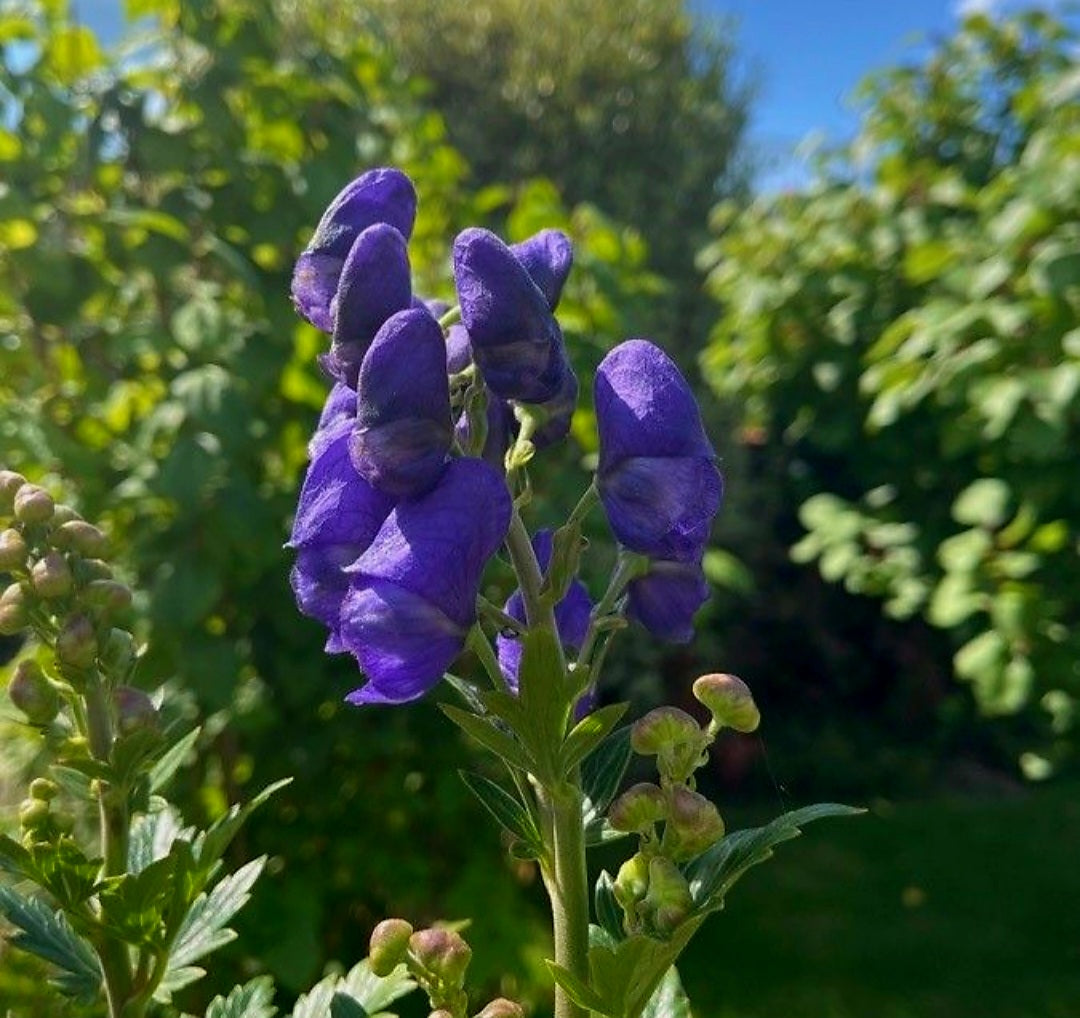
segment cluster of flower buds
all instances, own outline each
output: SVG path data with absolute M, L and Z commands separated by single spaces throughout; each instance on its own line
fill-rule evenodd
M 698 678 L 693 685 L 694 696 L 711 711 L 712 719 L 705 729 L 688 713 L 669 705 L 655 709 L 636 722 L 631 731 L 631 746 L 639 755 L 655 757 L 660 784 L 637 783 L 622 793 L 609 808 L 609 824 L 618 831 L 639 836 L 639 850 L 621 868 L 614 883 L 614 894 L 623 911 L 626 931 L 641 932 L 663 939 L 669 938 L 689 915 L 693 906 L 688 883 L 679 867 L 701 855 L 723 837 L 726 828 L 717 807 L 694 788 L 694 772 L 706 762 L 708 748 L 723 727 L 746 733 L 758 728 L 760 717 L 748 687 L 734 675 L 710 674 Z
M 429 1018 L 467 1018 L 468 1000 L 464 987 L 466 972 L 472 956 L 472 950 L 460 934 L 451 928 L 439 926 L 416 930 L 406 920 L 394 918 L 381 921 L 372 932 L 369 950 L 369 964 L 374 975 L 382 977 L 388 976 L 400 965 L 404 965 L 428 996 L 433 1010 Z M 486 1005 L 474 1018 L 524 1018 L 520 1005 L 503 998 L 497 998 Z
M 73 827 L 73 818 L 53 808 L 53 802 L 59 791 L 58 786 L 50 780 L 43 778 L 36 778 L 30 784 L 28 797 L 20 804 L 18 815 L 24 842 L 28 847 L 34 844 L 52 842 L 63 835 L 70 834 Z

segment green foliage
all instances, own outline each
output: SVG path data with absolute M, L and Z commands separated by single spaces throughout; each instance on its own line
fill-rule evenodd
M 806 192 L 763 199 L 736 220 L 727 209 L 716 213 L 717 239 L 706 253 L 712 293 L 725 307 L 703 362 L 710 384 L 744 405 L 747 424 L 782 462 L 781 499 L 803 501 L 799 515 L 807 535 L 791 549 L 797 561 L 816 561 L 824 579 L 882 599 L 887 613 L 901 619 L 917 615 L 952 634 L 956 675 L 969 681 L 985 713 L 1009 713 L 1038 702 L 1051 759 L 1064 760 L 1072 705 L 1079 692 L 1076 557 L 1080 535 L 1075 459 L 1080 419 L 1080 346 L 1075 328 L 1080 305 L 1080 240 L 1075 221 L 1080 198 L 1080 89 L 1074 58 L 1076 26 L 1033 11 L 1002 22 L 976 16 L 917 64 L 881 74 L 863 87 L 863 129 L 850 148 L 831 154 Z
M 343 976 L 329 975 L 307 993 L 300 996 L 292 1013 L 292 1018 L 323 1018 L 328 1015 L 332 1018 L 395 1018 L 385 1009 L 391 1004 L 411 992 L 416 985 L 402 964 L 386 977 L 375 977 L 365 959 Z

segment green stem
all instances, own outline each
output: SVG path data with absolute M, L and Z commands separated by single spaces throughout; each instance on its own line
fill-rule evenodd
M 440 326 L 444 331 L 461 320 L 461 309 L 460 305 L 455 305 L 442 315 L 438 320 Z
M 576 668 L 588 668 L 598 640 L 603 629 L 603 623 L 615 610 L 618 600 L 623 594 L 627 586 L 641 571 L 641 564 L 639 556 L 620 553 L 607 589 L 601 599 L 591 613 L 589 625 L 576 661 Z M 596 676 L 590 675 L 589 682 L 595 681 Z

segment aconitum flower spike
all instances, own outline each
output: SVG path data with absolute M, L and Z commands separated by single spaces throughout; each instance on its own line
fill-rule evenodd
M 440 327 L 425 308 L 411 308 L 392 315 L 376 335 L 359 368 L 355 424 L 349 447 L 351 459 L 358 473 L 380 491 L 398 498 L 416 496 L 431 488 L 443 473 L 453 436 L 444 339 Z
M 509 247 L 488 230 L 469 228 L 459 234 L 453 246 L 454 274 L 464 323 L 472 349 L 472 355 L 490 389 L 499 397 L 539 404 L 557 395 L 568 367 L 561 334 L 546 295 Z
M 391 227 L 407 240 L 411 234 L 415 218 L 417 201 L 415 190 L 409 178 L 396 168 L 381 168 L 367 171 L 349 183 L 333 200 L 324 213 L 308 246 L 298 259 L 292 282 L 293 301 L 301 315 L 322 331 L 330 334 L 334 328 L 334 316 L 331 306 L 338 289 L 344 264 L 359 235 L 369 227 L 381 223 Z
M 592 605 L 588 591 L 580 581 L 575 579 L 554 611 L 556 625 L 562 645 L 570 651 L 576 651 L 581 647 L 588 629 Z M 521 638 L 499 634 L 497 638 L 497 652 L 500 666 L 511 687 L 516 690 L 523 648 Z M 553 532 L 547 528 L 536 533 L 531 542 L 541 570 L 546 571 L 549 566 L 553 550 Z M 513 618 L 523 623 L 527 620 L 521 591 L 516 589 L 504 606 L 504 611 Z
M 715 464 L 715 455 L 702 426 L 699 410 L 690 388 L 668 355 L 646 340 L 632 340 L 615 347 L 598 366 L 594 387 L 599 443 L 598 486 L 608 519 L 618 540 L 629 549 L 651 557 L 686 562 L 702 552 L 722 496 L 722 480 Z
M 341 643 L 356 657 L 369 682 L 346 698 L 354 704 L 407 702 L 418 698 L 435 685 L 462 649 L 476 617 L 476 600 L 482 571 L 508 530 L 513 505 L 500 473 L 480 459 L 452 459 L 436 486 L 423 496 L 398 502 L 368 548 L 347 570 L 352 584 L 341 610 Z
M 291 573 L 291 583 L 301 611 L 325 624 L 332 631 L 327 649 L 336 653 L 342 650 L 337 640 L 341 604 L 348 588 L 349 578 L 341 571 L 368 547 L 393 507 L 393 499 L 375 489 L 357 473 L 350 460 L 348 448 L 354 422 L 348 414 L 330 415 L 331 423 L 317 431 L 310 445 L 312 459 L 302 488 L 289 546 L 297 550 L 297 558 Z M 326 402 L 329 408 L 339 392 L 336 388 Z

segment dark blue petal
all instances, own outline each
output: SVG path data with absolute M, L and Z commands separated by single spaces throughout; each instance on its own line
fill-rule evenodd
M 300 313 L 319 329 L 328 333 L 334 328 L 331 306 L 346 257 L 359 233 L 375 223 L 388 223 L 407 239 L 411 234 L 416 212 L 416 193 L 409 178 L 395 168 L 369 170 L 351 182 L 334 198 L 321 219 L 309 244 L 298 260 L 292 282 L 293 301 Z
M 540 409 L 547 414 L 544 423 L 533 432 L 532 439 L 533 443 L 538 450 L 562 441 L 569 432 L 574 412 L 576 408 L 579 389 L 577 378 L 571 368 L 567 365 L 560 387 L 551 400 L 539 405 Z
M 545 229 L 523 242 L 511 246 L 510 250 L 525 268 L 530 277 L 544 295 L 550 308 L 555 310 L 573 262 L 573 247 L 568 235 L 554 229 Z
M 457 236 L 454 246 L 454 271 L 463 321 L 471 341 L 473 357 L 491 390 L 504 399 L 540 402 L 550 399 L 559 391 L 565 368 L 561 334 L 544 294 L 532 280 L 525 268 L 506 245 L 489 231 L 471 227 Z
M 396 497 L 415 496 L 431 488 L 442 474 L 453 439 L 444 343 L 441 329 L 426 309 L 412 308 L 393 315 L 379 331 L 366 354 L 359 370 L 356 418 L 349 449 L 355 469 L 378 490 Z
M 693 639 L 693 616 L 709 596 L 709 589 L 701 568 L 700 556 L 688 562 L 661 560 L 652 561 L 648 574 L 631 582 L 629 586 L 628 615 L 641 623 L 655 636 L 668 642 L 685 643 Z
M 446 352 L 447 370 L 449 374 L 455 374 L 467 368 L 472 363 L 472 351 L 467 329 L 460 323 L 456 323 L 449 328 L 446 338 Z
M 324 404 L 315 432 L 309 445 L 309 456 L 314 459 L 315 453 L 312 448 L 319 446 L 323 436 L 330 432 L 331 427 L 343 418 L 354 419 L 356 414 L 357 396 L 355 390 L 341 382 L 334 384 Z

